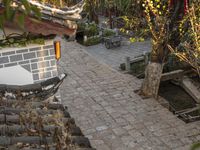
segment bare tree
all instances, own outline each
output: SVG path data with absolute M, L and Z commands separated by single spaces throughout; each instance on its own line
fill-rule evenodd
M 169 15 L 168 4 L 167 2 L 159 1 L 155 2 L 148 0 L 146 2 L 145 0 L 143 5 L 145 9 L 146 20 L 147 20 L 152 36 L 152 46 L 151 57 L 151 61 L 148 65 L 145 72 L 145 78 L 142 85 L 141 90 L 141 94 L 148 97 L 153 97 L 157 98 L 159 86 L 164 64 L 167 59 L 169 52 L 167 45 L 169 41 L 169 34 L 170 34 L 168 26 L 169 26 Z
M 192 4 L 192 6 L 189 10 L 187 14 L 183 20 L 181 24 L 179 29 L 181 32 L 182 33 L 181 36 L 183 40 L 179 47 L 177 48 L 171 48 L 174 47 L 170 45 L 168 46 L 171 51 L 181 60 L 179 61 L 183 61 L 191 65 L 198 74 L 200 78 L 200 19 L 199 21 L 200 13 L 200 7 L 194 7 L 199 5 L 198 4 L 197 2 L 196 6 L 195 4 Z

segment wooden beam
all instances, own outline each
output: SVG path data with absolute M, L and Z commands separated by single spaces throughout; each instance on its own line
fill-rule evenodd
M 181 87 L 183 87 L 186 92 L 198 103 L 200 103 L 200 92 L 197 87 L 193 84 L 191 79 L 187 77 L 186 78 L 185 76 L 181 82 Z
M 184 73 L 185 74 L 183 70 L 176 70 L 174 71 L 173 71 L 162 74 L 161 79 L 161 81 L 165 81 L 169 80 L 183 77 Z

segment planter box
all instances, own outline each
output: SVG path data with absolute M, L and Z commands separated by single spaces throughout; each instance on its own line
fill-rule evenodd
M 48 40 L 47 42 L 46 40 L 44 45 L 39 45 L 35 44 L 29 45 L 25 47 L 13 48 L 6 48 L 0 49 L 0 84 L 5 84 L 20 85 L 36 83 L 56 76 L 58 75 L 54 49 L 53 40 Z

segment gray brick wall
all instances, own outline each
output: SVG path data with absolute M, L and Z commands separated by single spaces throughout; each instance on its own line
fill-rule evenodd
M 12 50 L 4 52 L 1 52 L 1 49 L 0 52 L 0 68 L 2 68 L 14 66 L 19 65 L 28 71 L 32 73 L 34 82 L 38 82 L 44 80 L 58 75 L 57 70 L 57 66 L 56 62 L 55 57 L 53 42 L 52 41 L 52 45 L 34 46 L 36 47 L 27 48 L 29 47 L 24 48 L 20 48 L 16 50 Z

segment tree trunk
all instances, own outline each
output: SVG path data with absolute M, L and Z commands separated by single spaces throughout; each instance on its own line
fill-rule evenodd
M 160 82 L 161 77 L 163 68 L 163 64 L 158 63 L 154 62 L 151 62 L 147 67 L 145 71 L 145 78 L 142 85 L 141 90 L 141 94 L 148 97 L 152 97 L 156 98 L 158 97 L 158 93 Z

